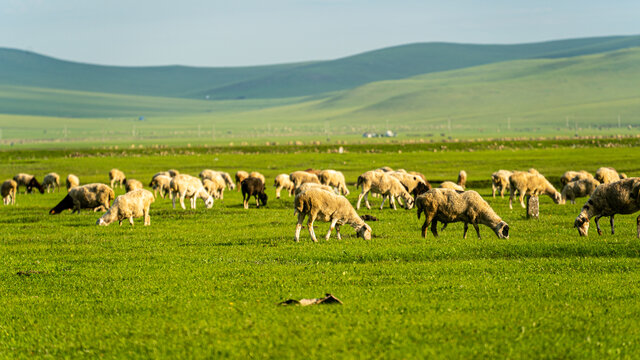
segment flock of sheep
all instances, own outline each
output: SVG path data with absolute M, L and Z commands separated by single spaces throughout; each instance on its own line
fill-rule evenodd
M 294 238 L 298 242 L 303 221 L 308 216 L 307 227 L 313 242 L 317 241 L 313 226 L 315 220 L 330 222 L 330 228 L 325 238 L 329 238 L 334 229 L 339 240 L 341 225 L 347 224 L 354 228 L 359 237 L 370 240 L 373 229 L 364 221 L 376 218 L 367 215 L 360 217 L 357 212 L 364 198 L 366 208 L 370 209 L 368 195 L 382 196 L 380 210 L 388 199 L 391 208 L 396 209 L 396 201 L 408 210 L 416 206 L 418 219 L 424 214 L 425 220 L 422 226 L 422 236 L 426 238 L 426 231 L 429 225 L 434 236 L 438 235 L 437 222 L 444 224 L 443 229 L 451 222 L 464 222 L 464 238 L 471 223 L 480 239 L 479 224 L 489 226 L 499 238 L 509 238 L 509 225 L 499 217 L 487 202 L 475 191 L 465 190 L 467 175 L 464 170 L 459 173 L 457 182 L 446 181 L 441 183 L 439 188 L 433 188 L 422 173 L 381 167 L 364 173 L 357 178 L 356 187 L 361 189 L 355 208 L 346 197 L 349 193 L 344 176 L 340 171 L 311 169 L 275 176 L 276 199 L 284 188 L 290 196 L 295 196 L 294 207 L 298 218 Z M 207 208 L 212 208 L 215 199 L 222 199 L 225 188 L 242 190 L 244 208 L 248 208 L 250 198 L 255 196 L 256 206 L 266 205 L 268 197 L 265 191 L 265 177 L 257 172 L 237 171 L 234 182 L 229 173 L 205 169 L 196 177 L 173 170 L 156 173 L 149 184 L 153 191 L 146 190 L 140 181 L 128 178 L 118 168 L 109 171 L 110 185 L 95 183 L 81 186 L 78 176 L 69 173 L 66 180 L 67 194 L 49 213 L 56 214 L 69 210 L 79 213 L 82 208 L 106 212 L 97 220 L 96 225 L 106 225 L 127 220 L 133 225 L 133 218 L 144 217 L 144 225 L 150 225 L 149 209 L 158 194 L 163 198 L 168 194 L 174 209 L 178 198 L 182 208 L 186 209 L 184 200 L 189 198 L 191 208 L 195 210 L 197 198 L 202 199 Z M 594 218 L 598 232 L 602 234 L 597 220 L 608 215 L 614 233 L 614 214 L 630 214 L 640 210 L 640 178 L 629 178 L 624 174 L 618 174 L 615 169 L 602 167 L 594 176 L 585 171 L 566 171 L 560 179 L 564 189 L 560 192 L 535 168 L 525 172 L 500 170 L 492 174 L 492 196 L 499 192 L 503 198 L 506 189 L 510 194 L 509 205 L 511 209 L 514 196 L 518 193 L 520 203 L 524 207 L 524 195 L 548 195 L 556 204 L 563 204 L 568 200 L 574 203 L 576 198 L 590 196 L 574 223 L 580 235 L 587 236 L 590 219 Z M 60 189 L 60 176 L 55 173 L 46 174 L 41 183 L 32 175 L 22 173 L 2 183 L 1 192 L 4 205 L 14 204 L 19 186 L 24 186 L 27 192 L 37 189 L 42 193 Z M 113 190 L 115 186 L 125 187 L 126 193 L 116 198 Z M 637 220 L 637 234 L 640 238 L 640 215 Z

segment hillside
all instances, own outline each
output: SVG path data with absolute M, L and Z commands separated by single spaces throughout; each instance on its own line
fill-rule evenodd
M 216 99 L 278 98 L 308 96 L 349 89 L 376 81 L 401 79 L 417 75 L 438 72 L 518 59 L 571 57 L 621 49 L 640 45 L 640 35 L 564 40 L 529 44 L 507 45 L 483 45 L 440 43 L 424 43 L 399 46 L 378 50 L 330 61 L 263 66 L 228 68 L 202 68 L 179 66 L 151 67 L 118 67 L 83 64 L 60 60 L 24 51 L 0 48 L 0 86 L 14 86 L 102 93 L 201 99 L 207 98 Z

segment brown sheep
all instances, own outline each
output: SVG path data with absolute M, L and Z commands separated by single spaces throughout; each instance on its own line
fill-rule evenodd
M 243 180 L 249 177 L 249 173 L 245 171 L 240 170 L 238 171 L 237 171 L 235 175 L 236 187 L 239 192 L 240 190 L 240 185 Z
M 297 188 L 301 185 L 308 182 L 320 184 L 320 181 L 317 175 L 304 171 L 295 171 L 289 175 L 290 179 L 294 184 L 294 187 Z

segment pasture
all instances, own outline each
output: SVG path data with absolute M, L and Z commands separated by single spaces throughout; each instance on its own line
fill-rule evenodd
M 256 170 L 266 175 L 269 199 L 266 208 L 243 210 L 239 193 L 231 190 L 208 211 L 200 199 L 196 210 L 171 209 L 170 200 L 158 198 L 151 208 L 151 226 L 143 227 L 140 218 L 132 229 L 128 224 L 96 227 L 97 213 L 46 215 L 67 192 L 19 195 L 15 206 L 0 206 L 0 358 L 73 358 L 86 356 L 109 358 L 189 357 L 316 358 L 448 358 L 634 358 L 639 350 L 640 241 L 635 237 L 635 216 L 616 216 L 616 235 L 610 235 L 607 221 L 603 221 L 605 235 L 599 237 L 592 228 L 588 238 L 580 238 L 572 224 L 586 198 L 573 205 L 556 205 L 547 197 L 541 197 L 539 220 L 527 220 L 520 205 L 508 209 L 508 199 L 491 199 L 490 174 L 496 170 L 537 168 L 555 184 L 566 169 L 595 171 L 599 166 L 612 166 L 630 176 L 640 175 L 639 148 L 626 139 L 609 147 L 543 142 L 518 148 L 433 151 L 425 146 L 379 145 L 373 153 L 367 147 L 347 146 L 344 154 L 329 153 L 316 147 L 286 148 L 275 147 L 155 150 L 104 153 L 87 150 L 50 151 L 32 150 L 0 152 L 1 181 L 22 171 L 34 174 L 40 179 L 49 171 L 78 174 L 82 183 L 108 182 L 108 171 L 115 166 L 146 185 L 155 172 L 172 168 L 194 175 L 207 168 L 225 171 Z M 358 211 L 381 219 L 368 224 L 374 229 L 371 242 L 357 238 L 351 227 L 342 227 L 343 239 L 312 243 L 304 227 L 300 243 L 294 243 L 293 197 L 274 198 L 273 177 L 309 167 L 343 170 L 349 185 L 352 205 L 359 194 L 353 185 L 359 173 L 385 165 L 423 172 L 431 182 L 454 180 L 460 168 L 469 174 L 468 188 L 478 191 L 511 227 L 509 240 L 499 240 L 488 227 L 481 226 L 481 241 L 472 232 L 462 240 L 462 223 L 451 224 L 437 237 L 421 238 L 416 211 L 377 209 L 381 199 L 371 199 L 372 209 Z M 319 297 L 331 292 L 345 303 L 341 306 L 280 307 L 275 304 L 285 299 Z M 328 223 L 315 222 L 317 235 L 326 233 Z

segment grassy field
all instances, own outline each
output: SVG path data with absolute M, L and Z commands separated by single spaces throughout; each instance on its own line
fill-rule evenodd
M 208 211 L 199 200 L 198 210 L 172 210 L 169 200 L 158 199 L 152 206 L 151 225 L 96 227 L 97 213 L 46 215 L 65 193 L 19 195 L 16 206 L 0 206 L 0 219 L 4 228 L 0 243 L 0 358 L 71 358 L 86 357 L 121 358 L 176 357 L 197 358 L 228 357 L 280 358 L 321 357 L 358 358 L 533 358 L 634 358 L 640 349 L 638 319 L 640 241 L 635 238 L 635 216 L 617 216 L 617 234 L 580 238 L 571 226 L 582 205 L 554 205 L 548 197 L 541 198 L 541 219 L 528 221 L 520 207 L 509 210 L 506 199 L 491 199 L 487 181 L 494 170 L 537 168 L 555 182 L 566 169 L 594 170 L 601 165 L 613 166 L 631 176 L 640 174 L 637 161 L 640 151 L 630 140 L 609 148 L 546 142 L 496 150 L 487 145 L 472 152 L 454 146 L 435 152 L 425 146 L 379 145 L 373 154 L 367 146 L 347 147 L 344 155 L 316 151 L 316 147 L 223 149 L 199 148 L 168 151 L 146 149 L 115 154 L 101 151 L 0 151 L 0 175 L 2 180 L 24 170 L 40 177 L 50 171 L 78 174 L 83 183 L 108 180 L 107 172 L 113 166 L 146 183 L 155 171 L 174 168 L 194 175 L 206 167 L 232 172 L 241 169 L 262 171 L 267 177 L 270 199 L 266 208 L 243 210 L 239 193 L 230 191 Z M 352 229 L 344 228 L 343 240 L 312 242 L 304 229 L 299 243 L 293 243 L 295 221 L 291 198 L 275 199 L 271 184 L 276 174 L 309 167 L 342 169 L 351 185 L 361 172 L 384 165 L 422 171 L 433 182 L 453 179 L 461 168 L 469 173 L 470 187 L 480 192 L 511 227 L 510 240 L 499 240 L 487 227 L 481 227 L 482 241 L 472 235 L 462 240 L 462 224 L 452 224 L 437 238 L 422 239 L 415 211 L 376 209 L 377 199 L 372 200 L 373 209 L 359 212 L 380 217 L 380 222 L 370 222 L 375 237 L 369 242 L 355 237 Z M 318 297 L 329 291 L 344 302 L 344 306 L 282 307 L 275 305 L 284 299 Z M 316 222 L 317 235 L 326 231 L 329 224 Z M 356 188 L 350 186 L 352 203 L 357 197 Z

